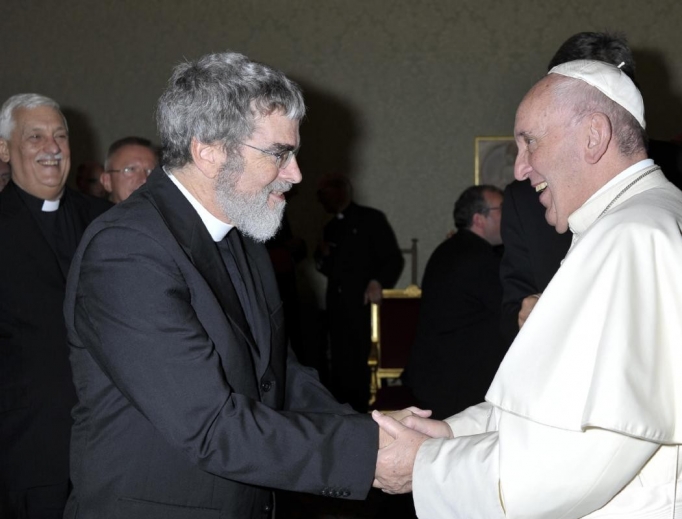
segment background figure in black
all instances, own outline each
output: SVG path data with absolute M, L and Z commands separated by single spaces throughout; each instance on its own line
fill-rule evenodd
M 423 279 L 422 296 L 417 334 L 403 379 L 411 389 L 420 406 L 433 411 L 433 418 L 443 419 L 483 401 L 486 392 L 506 351 L 499 329 L 500 310 L 502 293 L 499 277 L 499 266 L 500 224 L 503 196 L 497 187 L 481 185 L 468 188 L 459 196 L 454 209 L 454 218 L 457 232 L 436 249 L 428 261 Z
M 70 150 L 67 123 L 56 102 L 38 94 L 20 94 L 7 99 L 0 112 L 0 160 L 12 165 L 12 179 L 0 196 L 0 518 L 61 519 L 69 490 L 69 442 L 72 423 L 71 410 L 76 403 L 63 312 L 66 277 L 73 255 L 87 225 L 112 204 L 64 187 L 70 167 Z
M 571 233 L 558 234 L 545 220 L 545 209 L 540 203 L 537 194 L 527 181 L 513 181 L 505 191 L 505 209 L 502 221 L 501 232 L 505 247 L 500 272 L 503 291 L 503 301 L 501 327 L 506 343 L 511 343 L 560 265 L 571 243 Z M 562 63 L 579 59 L 594 59 L 621 66 L 622 70 L 635 81 L 635 63 L 626 39 L 620 35 L 590 32 L 581 32 L 570 37 L 559 48 L 548 65 L 548 70 Z M 666 176 L 679 187 L 682 183 L 680 168 L 682 161 L 682 147 L 672 143 L 652 140 L 649 144 L 649 155 L 657 164 L 661 165 Z
M 404 262 L 394 233 L 384 214 L 377 210 L 352 203 L 352 188 L 348 179 L 340 175 L 329 175 L 321 180 L 318 191 L 318 198 L 326 211 L 336 216 L 324 227 L 324 236 L 316 254 L 318 270 L 328 278 L 326 303 L 331 351 L 331 377 L 332 391 L 337 399 L 348 403 L 359 412 L 367 412 L 369 396 L 369 370 L 367 363 L 371 342 L 370 302 L 381 303 L 381 289 L 394 287 L 401 273 Z

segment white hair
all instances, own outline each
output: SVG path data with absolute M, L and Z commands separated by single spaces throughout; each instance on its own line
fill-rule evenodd
M 59 112 L 63 119 L 65 127 L 68 129 L 67 123 L 61 111 L 58 103 L 52 99 L 35 93 L 27 93 L 25 94 L 18 94 L 11 97 L 3 104 L 0 110 L 0 138 L 9 140 L 15 123 L 14 118 L 14 112 L 19 108 L 24 108 L 29 109 L 41 106 L 47 106 L 53 108 Z

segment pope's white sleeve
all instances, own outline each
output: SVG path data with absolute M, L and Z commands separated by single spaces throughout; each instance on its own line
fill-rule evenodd
M 496 418 L 500 411 L 490 403 L 482 402 L 444 420 L 451 428 L 454 437 L 478 434 L 485 432 L 489 432 L 497 429 Z
M 493 431 L 450 439 L 433 439 L 425 441 L 418 453 L 413 473 L 413 496 L 418 517 L 425 519 L 494 519 L 505 518 L 544 519 L 548 517 L 567 519 L 582 517 L 605 504 L 634 477 L 659 446 L 653 443 L 598 429 L 576 432 L 548 427 L 498 410 L 499 418 L 499 432 Z
M 505 517 L 500 501 L 498 488 L 499 476 L 497 431 L 467 436 L 462 436 L 451 439 L 431 439 L 424 442 L 418 452 L 413 471 L 413 496 L 417 517 L 424 519 L 501 519 Z
M 466 519 L 480 517 L 492 519 L 504 517 L 499 501 L 497 483 L 499 479 L 497 437 L 496 429 L 499 409 L 486 402 L 467 408 L 467 409 L 445 420 L 450 427 L 455 438 L 450 440 L 442 439 L 433 439 L 425 441 L 418 452 L 413 471 L 413 496 L 418 518 L 459 518 Z M 477 499 L 468 499 L 473 494 L 478 495 Z M 482 492 L 489 492 L 485 499 Z
M 529 519 L 553 517 L 559 519 L 569 519 L 582 517 L 602 507 L 633 479 L 659 447 L 657 444 L 601 429 L 588 429 L 582 432 L 571 431 L 545 426 L 524 418 L 502 412 L 499 423 L 500 489 L 507 517 Z

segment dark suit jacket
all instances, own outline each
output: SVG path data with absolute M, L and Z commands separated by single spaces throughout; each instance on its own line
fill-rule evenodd
M 286 347 L 281 304 L 265 247 L 243 239 L 258 298 L 267 307 L 252 335 L 219 251 L 193 207 L 159 168 L 139 190 L 89 228 L 76 255 L 69 278 L 65 311 L 75 380 L 79 401 L 74 411 L 71 470 L 74 488 L 64 517 L 99 518 L 231 518 L 268 517 L 270 504 L 270 487 L 357 499 L 365 498 L 373 479 L 379 430 L 368 416 L 352 414 L 349 408 L 336 403 L 318 381 L 315 372 L 298 364 Z
M 421 405 L 434 411 L 434 417 L 442 419 L 483 401 L 488 388 L 506 351 L 499 330 L 501 291 L 499 279 L 499 255 L 486 240 L 467 230 L 459 230 L 455 235 L 438 246 L 427 263 L 423 279 L 422 296 L 416 338 L 410 353 L 410 359 L 403 378 Z
M 20 493 L 31 487 L 68 484 L 68 446 L 72 421 L 70 412 L 76 400 L 71 375 L 62 308 L 66 281 L 54 252 L 45 238 L 36 220 L 20 196 L 18 187 L 10 182 L 0 194 L 0 483 L 4 500 L 7 492 Z M 112 204 L 105 201 L 86 196 L 66 188 L 59 211 L 69 211 L 75 227 L 76 237 L 80 237 L 89 223 Z

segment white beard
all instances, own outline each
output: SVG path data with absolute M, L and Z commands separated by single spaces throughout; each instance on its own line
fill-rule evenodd
M 225 164 L 216 180 L 216 186 L 217 200 L 224 214 L 228 216 L 233 225 L 243 233 L 258 242 L 264 242 L 273 237 L 280 228 L 286 202 L 277 202 L 273 208 L 267 204 L 270 192 L 287 192 L 291 187 L 291 183 L 283 180 L 275 180 L 260 191 L 255 193 L 244 193 L 237 191 L 236 185 L 243 171 L 242 162 L 238 163 Z

